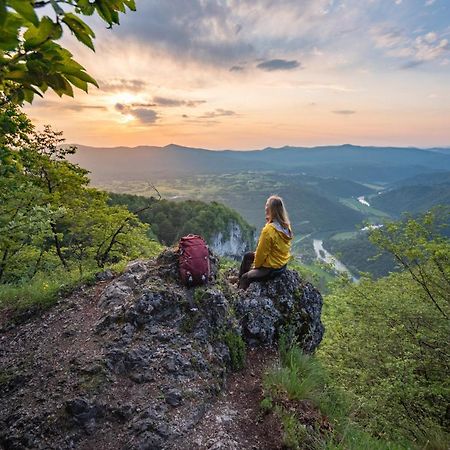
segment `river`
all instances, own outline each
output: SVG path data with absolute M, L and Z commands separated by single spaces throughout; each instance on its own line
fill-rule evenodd
M 348 268 L 340 261 L 336 258 L 323 247 L 323 240 L 313 239 L 313 244 L 317 259 L 318 259 L 332 265 L 335 270 L 340 273 L 347 273 L 354 281 L 358 280 L 352 274 Z

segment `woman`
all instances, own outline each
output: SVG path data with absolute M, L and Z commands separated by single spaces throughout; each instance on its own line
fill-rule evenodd
M 290 248 L 293 235 L 287 212 L 285 208 L 281 197 L 272 195 L 266 200 L 265 210 L 266 224 L 261 232 L 255 254 L 251 252 L 245 254 L 241 265 L 239 276 L 239 287 L 246 290 L 251 282 L 260 280 L 269 279 L 283 272 L 290 257 Z

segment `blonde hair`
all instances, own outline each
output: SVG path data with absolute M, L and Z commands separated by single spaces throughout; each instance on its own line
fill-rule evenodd
M 284 228 L 291 230 L 290 220 L 282 199 L 280 196 L 273 195 L 268 198 L 266 203 L 271 221 L 276 221 Z

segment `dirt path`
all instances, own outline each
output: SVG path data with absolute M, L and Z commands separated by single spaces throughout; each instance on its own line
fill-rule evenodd
M 260 407 L 260 403 L 263 398 L 262 379 L 265 372 L 275 363 L 277 356 L 273 349 L 260 349 L 248 350 L 246 368 L 229 376 L 227 387 L 201 421 L 190 431 L 189 435 L 174 444 L 172 443 L 170 448 L 176 450 L 244 450 L 248 449 L 261 450 L 274 450 L 283 448 L 281 437 L 282 431 L 280 425 L 272 414 L 264 415 Z

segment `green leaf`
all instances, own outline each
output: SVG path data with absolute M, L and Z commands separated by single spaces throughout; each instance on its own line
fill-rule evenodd
M 37 27 L 39 26 L 39 20 L 36 14 L 34 9 L 33 2 L 29 0 L 9 0 L 9 5 L 14 9 L 25 19 L 30 22 Z
M 56 0 L 51 0 L 51 4 L 56 13 L 56 14 L 60 16 L 65 14 L 64 10 L 60 7 Z
M 113 21 L 113 19 L 111 13 L 111 8 L 106 1 L 100 0 L 96 0 L 95 5 L 96 8 L 100 16 L 110 25 L 112 25 Z
M 80 71 L 75 74 L 70 74 L 80 79 L 94 85 L 98 88 L 99 86 L 95 79 L 93 78 L 85 72 L 84 71 Z
M 88 84 L 87 82 L 76 77 L 71 75 L 65 75 L 66 79 L 76 87 L 86 92 L 88 92 Z
M 48 84 L 59 96 L 66 95 L 73 97 L 73 90 L 70 84 L 62 75 L 58 74 L 51 74 L 47 79 Z
M 38 27 L 32 26 L 25 32 L 24 36 L 25 42 L 24 46 L 26 50 L 30 50 L 38 47 L 48 40 L 55 40 L 59 39 L 62 35 L 62 28 L 60 24 L 53 22 L 49 17 L 43 17 Z
M 91 37 L 95 37 L 95 34 L 90 27 L 75 15 L 71 13 L 67 13 L 62 20 L 69 28 L 80 42 L 81 42 L 93 50 L 95 50 L 93 42 Z
M 136 11 L 136 5 L 135 0 L 124 0 L 124 3 L 130 10 L 135 11 Z
M 0 38 L 0 49 L 7 51 L 13 51 L 18 48 L 19 42 L 19 30 L 23 23 L 23 19 L 18 14 L 14 13 L 8 13 L 5 21 L 2 27 Z
M 6 20 L 7 15 L 6 2 L 5 0 L 0 0 L 0 26 L 4 24 Z

